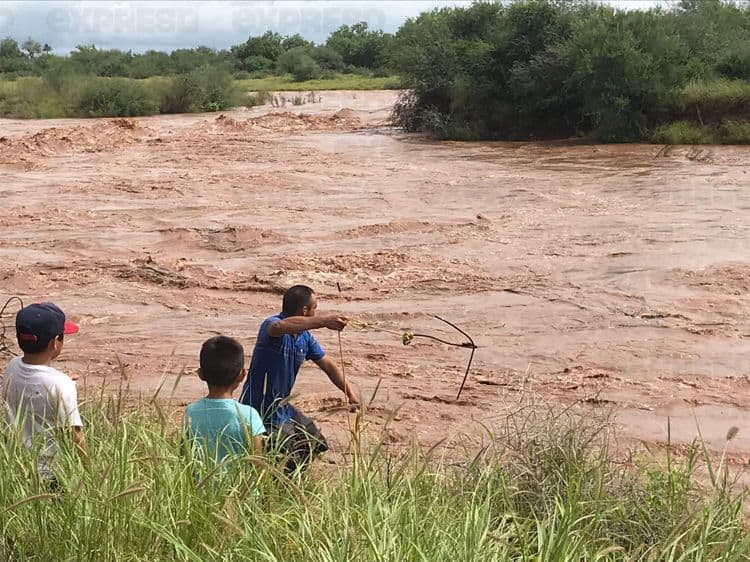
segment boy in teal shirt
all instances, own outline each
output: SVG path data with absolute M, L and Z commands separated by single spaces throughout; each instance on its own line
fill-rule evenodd
M 240 403 L 233 399 L 233 393 L 245 377 L 244 360 L 244 351 L 240 343 L 234 339 L 226 336 L 216 336 L 204 342 L 200 352 L 200 368 L 198 372 L 200 378 L 208 384 L 208 395 L 204 398 L 188 405 L 185 416 L 185 429 L 191 445 L 206 449 L 211 459 L 220 462 L 228 455 L 261 452 L 261 435 L 266 431 L 259 414 L 254 408 Z

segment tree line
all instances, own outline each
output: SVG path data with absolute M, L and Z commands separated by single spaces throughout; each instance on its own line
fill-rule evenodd
M 393 35 L 369 28 L 365 21 L 351 25 L 343 25 L 329 36 L 325 43 L 317 45 L 298 34 L 284 36 L 270 30 L 262 35 L 249 37 L 245 42 L 224 50 L 218 50 L 203 46 L 173 50 L 169 53 L 155 50 L 138 53 L 116 49 L 101 49 L 93 45 L 79 45 L 66 56 L 55 55 L 53 47 L 29 37 L 23 43 L 11 37 L 0 40 L 0 77 L 40 76 L 50 72 L 93 75 L 103 77 L 125 77 L 138 79 L 187 73 L 201 67 L 208 66 L 224 69 L 239 78 L 264 76 L 275 73 L 289 73 L 299 80 L 318 78 L 334 72 L 375 72 L 386 73 Z

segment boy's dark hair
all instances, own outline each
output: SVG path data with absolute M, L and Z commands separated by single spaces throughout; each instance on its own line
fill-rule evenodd
M 283 298 L 282 312 L 286 315 L 294 315 L 302 308 L 309 305 L 314 291 L 310 287 L 302 285 L 295 285 L 287 290 L 284 295 Z
M 65 335 L 59 334 L 48 339 L 39 339 L 35 341 L 18 338 L 18 346 L 25 354 L 37 354 L 45 351 L 51 341 L 56 337 L 63 341 Z
M 241 344 L 233 338 L 226 336 L 220 335 L 211 338 L 203 343 L 200 353 L 200 368 L 205 382 L 212 386 L 227 387 L 233 383 L 244 366 L 244 350 Z

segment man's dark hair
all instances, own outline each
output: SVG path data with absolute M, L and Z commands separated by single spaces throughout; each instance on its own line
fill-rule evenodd
M 54 337 L 58 338 L 62 341 L 64 337 L 63 333 L 45 340 L 40 339 L 34 340 L 23 339 L 19 337 L 18 340 L 18 346 L 25 354 L 36 354 L 44 352 Z
M 242 346 L 236 339 L 221 335 L 210 338 L 203 343 L 200 353 L 200 368 L 204 379 L 209 385 L 221 387 L 228 387 L 235 381 L 244 364 L 244 351 Z
M 302 285 L 296 285 L 287 290 L 283 297 L 283 301 L 282 312 L 287 316 L 296 314 L 302 308 L 310 304 L 314 291 L 310 287 Z

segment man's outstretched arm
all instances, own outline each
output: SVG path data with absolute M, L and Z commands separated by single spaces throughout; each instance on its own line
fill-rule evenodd
M 328 355 L 315 362 L 326 374 L 334 385 L 346 395 L 350 404 L 357 406 L 361 404 L 360 394 L 355 385 L 346 380 L 341 369 Z
M 335 315 L 330 315 L 326 316 L 291 316 L 275 322 L 269 325 L 268 330 L 268 335 L 272 337 L 279 337 L 285 334 L 296 334 L 308 330 L 323 328 L 340 331 L 345 327 L 348 322 L 348 318 L 343 316 Z

